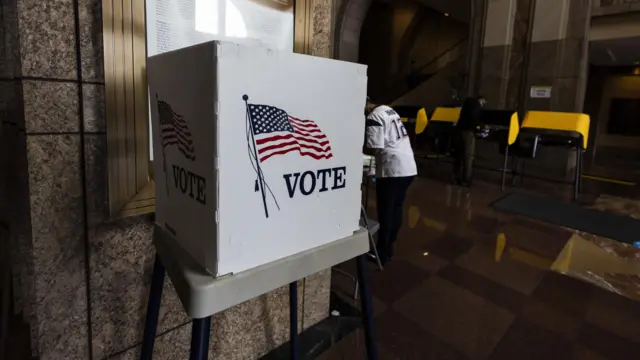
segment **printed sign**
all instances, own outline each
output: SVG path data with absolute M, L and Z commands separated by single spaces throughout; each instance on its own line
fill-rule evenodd
M 530 91 L 530 97 L 533 98 L 551 98 L 552 91 L 552 87 L 550 86 L 531 86 Z

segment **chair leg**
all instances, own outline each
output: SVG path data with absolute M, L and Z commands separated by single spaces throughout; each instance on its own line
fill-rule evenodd
M 506 175 L 508 163 L 509 146 L 506 146 L 505 151 L 505 155 L 503 167 L 502 172 L 502 178 L 501 187 L 501 191 L 504 191 L 505 187 Z
M 578 201 L 579 193 L 581 173 L 580 165 L 581 151 L 580 147 L 578 145 L 576 152 L 575 174 L 574 185 L 574 195 L 573 197 L 574 201 Z
M 365 227 L 367 230 L 371 249 L 373 249 L 374 254 L 376 258 L 376 262 L 380 270 L 381 271 L 385 270 L 384 269 L 379 257 L 377 247 L 374 240 L 373 236 L 370 231 L 369 228 L 369 223 L 367 214 L 364 207 L 361 207 L 361 217 L 362 217 L 364 221 Z
M 290 359 L 295 360 L 299 360 L 299 349 L 298 326 L 298 285 L 297 280 L 289 284 L 289 288 L 290 322 Z
M 373 309 L 371 301 L 371 295 L 366 276 L 365 261 L 365 255 L 361 255 L 356 258 L 357 264 L 358 280 L 361 295 L 361 299 L 363 322 L 365 333 L 365 338 L 367 353 L 367 360 L 378 360 L 378 353 L 377 344 L 375 339 L 375 335 L 373 319 Z
M 193 319 L 192 324 L 192 329 L 191 344 L 190 355 L 189 360 L 208 360 L 209 343 L 211 322 L 211 316 L 208 317 L 199 319 Z
M 160 307 L 161 303 L 163 287 L 164 283 L 165 271 L 164 267 L 158 255 L 156 253 L 154 264 L 147 309 L 147 314 L 143 336 L 140 359 L 143 360 L 150 360 L 152 359 L 155 342 Z

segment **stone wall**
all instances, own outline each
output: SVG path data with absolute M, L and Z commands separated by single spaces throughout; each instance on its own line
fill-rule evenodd
M 5 209 L 13 214 L 11 247 L 16 303 L 31 327 L 33 353 L 43 359 L 137 359 L 141 339 L 154 252 L 151 243 L 153 217 L 146 216 L 110 221 L 107 217 L 107 145 L 105 113 L 101 7 L 98 0 L 2 0 L 4 46 L 1 58 L 3 128 L 16 128 L 9 136 L 15 157 L 1 166 L 11 168 L 12 209 Z M 288 288 L 282 288 L 237 306 L 213 317 L 211 352 L 222 359 L 255 359 L 288 339 Z M 167 280 L 162 301 L 155 359 L 184 359 L 188 357 L 190 326 L 171 284 Z M 329 315 L 330 269 L 301 281 L 302 323 L 306 329 Z M 313 55 L 331 56 L 332 0 L 314 0 Z

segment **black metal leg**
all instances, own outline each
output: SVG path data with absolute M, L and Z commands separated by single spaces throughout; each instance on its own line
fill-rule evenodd
M 579 196 L 579 192 L 581 173 L 580 162 L 581 164 L 581 150 L 579 146 L 578 146 L 576 150 L 576 158 L 575 169 L 574 190 L 574 201 L 577 201 Z
M 580 194 L 581 193 L 583 188 L 582 184 L 583 184 L 584 165 L 585 151 L 582 149 L 581 148 L 580 155 L 580 160 L 579 164 L 580 168 L 579 186 L 578 190 Z
M 290 359 L 295 360 L 299 360 L 299 350 L 298 327 L 298 287 L 297 280 L 289 284 L 290 312 Z
M 502 176 L 501 191 L 504 191 L 505 185 L 506 175 L 508 163 L 508 159 L 509 147 L 508 144 L 505 148 L 505 155 L 503 167 L 502 172 Z
M 365 255 L 361 255 L 356 258 L 357 266 L 357 270 L 359 282 L 359 287 L 361 295 L 361 299 L 363 322 L 365 333 L 365 337 L 367 353 L 367 360 L 378 360 L 378 350 L 375 338 L 373 319 L 373 310 L 371 300 L 371 296 L 365 270 Z
M 165 270 L 163 265 L 158 255 L 156 255 L 155 258 L 149 296 L 148 301 L 147 312 L 140 357 L 141 360 L 152 360 L 156 334 L 160 307 L 164 282 Z
M 369 175 L 365 175 L 365 202 L 364 206 L 366 211 L 368 211 L 369 195 L 370 177 Z
M 211 322 L 211 316 L 199 319 L 193 319 L 192 324 L 192 330 L 190 354 L 189 360 L 207 360 L 208 356 L 210 332 Z

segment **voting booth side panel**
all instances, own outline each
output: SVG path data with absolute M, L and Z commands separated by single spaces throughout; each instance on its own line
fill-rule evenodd
M 175 238 L 181 246 L 199 263 L 212 272 L 216 272 L 217 261 L 216 230 L 217 188 L 215 173 L 214 152 L 216 135 L 215 92 L 215 43 L 210 42 L 148 58 L 147 67 L 151 106 L 155 180 L 156 184 L 156 223 Z
M 364 134 L 364 109 L 366 98 L 366 66 L 272 50 L 262 47 L 250 47 L 221 42 L 218 52 L 218 97 L 220 113 L 218 153 L 219 161 L 219 274 L 236 273 L 314 248 L 351 235 L 358 229 L 361 199 L 362 149 Z

